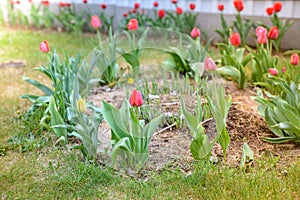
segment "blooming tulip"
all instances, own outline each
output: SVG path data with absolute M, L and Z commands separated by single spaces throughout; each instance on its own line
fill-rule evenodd
M 275 26 L 273 28 L 272 26 L 268 34 L 268 38 L 272 40 L 276 40 L 278 38 L 279 32 L 278 28 Z
M 88 1 L 89 0 L 83 0 L 83 2 L 85 5 Z
M 100 4 L 100 6 L 104 11 L 106 9 L 107 5 L 103 3 L 104 4 Z
M 65 3 L 61 2 L 59 3 L 59 7 L 64 7 L 65 5 Z
M 286 71 L 286 67 L 283 67 L 282 69 L 282 73 L 285 73 Z
M 195 27 L 194 27 L 191 32 L 190 34 L 192 38 L 195 38 L 200 37 L 200 33 L 201 34 L 199 29 Z
M 140 5 L 139 3 L 135 3 L 134 6 L 135 9 L 137 9 L 141 6 Z
M 172 0 L 173 5 L 174 4 L 177 4 L 177 0 Z
M 268 71 L 272 76 L 276 76 L 278 74 L 278 70 L 275 68 L 269 68 Z
M 153 3 L 154 8 L 155 7 L 158 7 L 159 5 L 159 3 L 157 1 Z
M 294 65 L 298 65 L 299 61 L 299 57 L 297 53 L 293 53 L 291 56 L 290 60 L 290 64 Z
M 98 16 L 97 15 L 93 15 L 91 18 L 91 19 L 90 23 L 93 28 L 96 29 L 100 28 L 101 26 L 101 22 Z
M 234 46 L 238 47 L 241 43 L 241 38 L 239 33 L 235 32 L 233 33 L 232 34 L 229 38 L 230 43 Z
M 50 50 L 49 44 L 48 44 L 47 40 L 44 40 L 44 41 L 40 43 L 40 51 L 44 53 L 48 53 Z
M 163 18 L 165 15 L 165 11 L 161 9 L 162 10 L 158 10 L 157 14 L 159 18 Z
M 176 12 L 178 15 L 182 14 L 183 11 L 181 7 L 177 7 Z
M 130 20 L 127 25 L 128 30 L 134 30 L 138 29 L 138 20 L 136 19 L 130 19 Z
M 139 91 L 135 90 L 133 90 L 132 95 L 131 93 L 130 99 L 129 101 L 131 106 L 135 106 L 138 107 L 142 105 L 143 104 L 143 100 L 142 95 Z
M 193 3 L 192 3 L 189 5 L 191 10 L 194 10 L 196 7 L 197 6 Z
M 273 7 L 269 7 L 267 9 L 266 7 L 266 12 L 270 17 L 274 12 L 274 11 Z
M 224 4 L 219 3 L 218 5 L 218 9 L 219 11 L 223 11 L 224 9 Z
M 274 2 L 273 7 L 274 8 L 274 12 L 280 12 L 282 8 L 282 3 L 280 2 Z
M 256 28 L 256 32 L 257 40 L 258 44 L 263 44 L 267 43 L 267 29 L 261 26 L 259 26 Z
M 244 9 L 244 5 L 242 0 L 234 0 L 234 2 L 233 2 L 235 7 L 238 12 L 242 11 Z
M 212 58 L 208 57 L 206 57 L 204 63 L 204 70 L 207 71 L 212 71 L 216 70 L 216 65 Z
M 41 3 L 43 6 L 48 6 L 49 5 L 49 1 L 47 0 L 42 0 Z

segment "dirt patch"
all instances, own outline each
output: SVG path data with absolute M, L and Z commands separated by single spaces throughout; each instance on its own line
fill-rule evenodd
M 288 162 L 291 156 L 300 158 L 300 148 L 292 143 L 278 145 L 274 145 L 263 141 L 263 137 L 274 137 L 262 117 L 257 114 L 257 103 L 249 97 L 257 95 L 255 89 L 251 89 L 247 88 L 243 90 L 238 90 L 235 84 L 231 82 L 221 81 L 225 86 L 227 94 L 232 96 L 233 103 L 229 111 L 226 125 L 231 139 L 229 147 L 227 151 L 227 157 L 226 164 L 230 166 L 237 167 L 240 162 L 242 154 L 242 146 L 246 141 L 254 153 L 255 158 L 260 158 L 264 153 L 269 152 L 281 156 L 282 162 Z M 149 160 L 144 168 L 147 170 L 159 170 L 174 163 L 186 172 L 185 163 L 189 163 L 193 161 L 189 148 L 192 138 L 187 128 L 174 129 L 176 128 L 167 124 L 155 133 L 150 143 L 149 149 L 150 155 Z M 97 105 L 101 107 L 101 100 L 103 99 L 119 108 L 126 97 L 126 90 L 131 91 L 133 87 L 126 88 L 117 88 L 113 89 L 105 88 L 95 89 L 89 99 Z M 159 95 L 159 103 L 162 107 L 161 110 L 165 113 L 170 113 L 177 114 L 180 107 L 180 96 L 171 91 L 170 94 Z M 99 138 L 102 143 L 99 147 L 99 151 L 103 153 L 111 152 L 110 137 L 110 129 L 104 120 L 99 129 Z M 217 134 L 214 120 L 210 120 L 203 125 L 206 129 L 206 134 L 211 137 Z M 195 95 L 191 94 L 185 97 L 185 102 L 188 110 L 195 108 L 196 102 Z M 220 145 L 216 144 L 213 149 L 212 156 L 217 158 L 218 162 L 222 162 L 223 158 L 223 153 Z

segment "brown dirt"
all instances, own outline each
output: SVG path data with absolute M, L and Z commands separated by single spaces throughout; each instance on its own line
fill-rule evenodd
M 271 152 L 273 154 L 281 157 L 281 161 L 286 164 L 291 159 L 300 158 L 300 148 L 292 143 L 274 145 L 263 141 L 263 137 L 274 137 L 272 133 L 268 128 L 264 120 L 257 112 L 257 103 L 249 97 L 257 95 L 255 89 L 249 88 L 239 91 L 234 83 L 221 80 L 225 86 L 227 94 L 231 94 L 233 102 L 230 109 L 227 120 L 227 129 L 230 135 L 230 144 L 227 153 L 227 157 L 226 164 L 230 166 L 237 167 L 241 161 L 242 149 L 244 142 L 247 142 L 254 153 L 255 159 L 262 157 L 263 154 Z M 167 166 L 174 165 L 179 166 L 184 171 L 189 171 L 187 163 L 194 161 L 188 148 L 192 139 L 187 128 L 176 129 L 173 127 L 163 131 L 159 130 L 152 138 L 149 149 L 150 153 L 150 157 L 145 167 L 146 170 L 161 170 Z M 104 99 L 117 107 L 121 106 L 122 102 L 126 96 L 126 90 L 131 91 L 130 87 L 126 88 L 110 89 L 106 88 L 96 89 L 93 93 L 90 98 L 95 104 L 101 107 L 101 100 Z M 164 112 L 172 112 L 177 113 L 180 105 L 179 95 L 169 94 L 167 95 L 160 95 L 160 104 L 162 105 Z M 99 130 L 99 138 L 102 143 L 99 147 L 99 152 L 108 152 L 111 150 L 110 139 L 110 131 L 108 126 L 104 120 Z M 211 135 L 216 134 L 215 126 L 213 119 L 204 124 L 206 130 L 206 134 Z M 220 145 L 216 144 L 212 153 L 212 156 L 218 159 L 218 163 L 222 161 L 223 155 Z M 192 95 L 185 98 L 188 109 L 195 105 L 195 99 Z

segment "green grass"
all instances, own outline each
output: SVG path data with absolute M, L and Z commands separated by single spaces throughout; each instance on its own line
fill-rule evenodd
M 265 157 L 257 161 L 254 167 L 247 173 L 235 168 L 220 165 L 212 165 L 201 163 L 195 163 L 191 164 L 194 169 L 191 174 L 182 173 L 179 169 L 168 168 L 160 172 L 149 172 L 146 177 L 140 178 L 124 177 L 109 168 L 84 162 L 79 152 L 70 152 L 66 149 L 61 147 L 55 147 L 53 143 L 55 139 L 51 133 L 40 128 L 37 120 L 32 119 L 30 124 L 22 121 L 22 115 L 29 107 L 30 103 L 18 97 L 25 93 L 34 93 L 38 91 L 22 80 L 22 76 L 28 76 L 34 79 L 43 80 L 39 73 L 35 72 L 33 68 L 47 63 L 47 56 L 39 51 L 39 43 L 46 38 L 52 47 L 56 48 L 61 55 L 63 51 L 70 55 L 75 55 L 80 51 L 84 58 L 93 47 L 92 41 L 94 35 L 69 34 L 65 33 L 18 31 L 4 29 L 0 33 L 0 62 L 12 60 L 25 60 L 27 64 L 25 68 L 14 69 L 0 68 L 0 153 L 7 154 L 0 157 L 0 198 L 5 199 L 112 199 L 298 199 L 300 195 L 300 161 L 296 160 L 282 167 L 277 165 L 277 158 Z M 144 57 L 146 63 L 153 63 L 153 58 L 160 59 L 160 52 L 155 53 L 150 51 Z

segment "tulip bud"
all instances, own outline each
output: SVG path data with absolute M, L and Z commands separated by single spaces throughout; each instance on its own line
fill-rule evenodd
M 206 57 L 204 63 L 204 70 L 207 71 L 212 71 L 216 70 L 216 65 L 212 58 L 208 57 Z
M 232 45 L 238 47 L 241 43 L 241 39 L 239 33 L 234 32 L 230 37 L 229 40 Z
M 268 71 L 272 76 L 276 76 L 278 74 L 278 70 L 275 68 L 269 68 Z
M 131 93 L 130 99 L 129 101 L 131 106 L 135 106 L 138 107 L 142 105 L 143 104 L 143 100 L 142 95 L 139 91 L 135 90 L 133 90 L 132 95 Z
M 158 7 L 159 5 L 159 3 L 157 1 L 153 3 L 154 8 L 155 7 Z
M 162 10 L 158 10 L 157 14 L 159 18 L 163 18 L 165 15 L 165 11 L 161 9 Z
M 183 11 L 181 7 L 177 7 L 176 12 L 179 16 L 181 13 L 182 15 Z
M 271 28 L 268 34 L 268 38 L 272 40 L 276 40 L 277 39 L 279 35 L 279 31 L 277 27 L 275 26 Z
M 76 107 L 78 111 L 83 113 L 86 112 L 86 103 L 85 99 L 80 98 L 80 99 L 76 101 Z
M 274 13 L 274 11 L 273 7 L 269 7 L 266 9 L 266 13 L 270 16 Z
M 219 11 L 223 11 L 224 9 L 224 4 L 220 4 L 222 3 L 218 4 L 218 9 Z
M 128 30 L 137 30 L 138 28 L 138 20 L 136 19 L 130 19 L 130 20 L 127 25 Z
M 191 32 L 190 34 L 192 38 L 195 38 L 200 37 L 201 33 L 199 29 L 195 27 L 194 27 Z
M 286 71 L 286 67 L 283 67 L 282 69 L 282 73 L 285 73 Z
M 276 2 L 273 4 L 274 12 L 280 12 L 282 8 L 282 3 L 280 2 Z
M 196 7 L 197 6 L 193 3 L 192 3 L 189 5 L 191 10 L 194 10 Z
M 44 40 L 44 41 L 40 43 L 40 51 L 44 53 L 48 53 L 50 50 L 49 44 L 48 44 L 47 40 Z
M 293 53 L 290 59 L 290 64 L 294 65 L 298 65 L 299 61 L 299 57 L 297 53 Z
M 93 28 L 96 29 L 100 28 L 101 26 L 101 22 L 98 16 L 97 15 L 93 15 L 91 18 L 91 19 L 90 23 Z
M 233 2 L 235 7 L 238 12 L 240 12 L 244 9 L 244 5 L 242 0 L 234 0 L 234 2 Z

